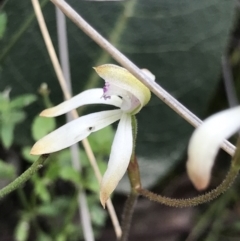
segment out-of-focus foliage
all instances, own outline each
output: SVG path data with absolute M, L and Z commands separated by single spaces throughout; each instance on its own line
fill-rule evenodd
M 10 89 L 6 89 L 5 91 L 0 93 L 0 138 L 4 147 L 8 148 L 13 144 L 14 140 L 14 129 L 16 124 L 23 122 L 24 119 L 25 121 L 26 116 L 25 112 L 21 109 L 27 106 L 36 101 L 36 99 L 35 95 L 29 94 L 22 95 L 19 97 L 17 97 L 12 100 L 10 100 L 9 93 L 10 93 Z
M 226 47 L 228 34 L 233 22 L 233 9 L 235 2 L 226 0 L 181 0 L 131 0 L 111 2 L 99 2 L 67 0 L 79 13 L 114 45 L 140 67 L 148 68 L 156 77 L 156 81 L 196 114 L 203 118 L 217 84 L 220 71 L 220 58 Z M 35 95 L 41 83 L 46 82 L 51 90 L 50 96 L 54 104 L 61 102 L 63 98 L 35 17 L 30 1 L 18 1 L 8 0 L 0 13 L 0 140 L 6 150 L 13 144 L 20 146 L 22 157 L 31 164 L 37 158 L 29 154 L 32 143 L 53 130 L 64 118 L 46 118 L 38 117 L 39 112 L 46 107 L 44 101 L 35 101 Z M 79 151 L 83 171 L 81 175 L 72 167 L 70 150 L 67 149 L 51 155 L 43 170 L 33 176 L 25 189 L 19 189 L 17 194 L 22 210 L 18 214 L 14 235 L 16 241 L 27 241 L 31 236 L 31 229 L 36 236 L 35 241 L 46 241 L 79 240 L 83 235 L 75 216 L 78 210 L 77 196 L 80 186 L 88 191 L 87 201 L 90 207 L 90 215 L 97 235 L 106 218 L 106 212 L 100 207 L 98 195 L 99 185 L 83 150 Z M 161 101 L 153 96 L 152 100 L 138 115 L 139 126 L 136 150 L 140 164 L 142 183 L 146 187 L 165 175 L 168 170 L 179 161 L 186 147 L 192 128 L 180 117 L 171 110 Z M 92 66 L 114 62 L 114 60 L 71 22 L 67 20 L 71 72 L 74 95 L 85 89 L 103 85 L 103 80 L 100 80 L 94 72 Z M 114 134 L 112 126 L 90 135 L 89 140 L 98 162 L 101 171 L 105 172 Z M 41 0 L 44 16 L 56 49 L 58 48 L 56 33 L 55 8 L 49 0 Z M 19 171 L 13 164 L 0 159 L 0 180 L 13 180 Z M 129 190 L 129 185 L 125 179 L 120 186 L 120 190 Z M 239 63 L 239 54 L 235 51 L 235 62 Z M 214 210 L 216 221 L 220 220 L 218 211 Z M 11 98 L 9 98 L 7 87 L 11 87 Z M 236 227 L 230 227 L 238 231 L 239 226 L 236 221 Z M 223 206 L 218 210 L 224 210 Z
M 4 34 L 6 28 L 7 22 L 7 17 L 6 13 L 2 12 L 0 12 L 0 40 L 1 40 Z
M 49 158 L 41 175 L 37 173 L 30 179 L 33 187 L 31 192 L 26 195 L 24 191 L 20 190 L 20 201 L 24 200 L 25 207 L 22 211 L 15 229 L 15 239 L 18 241 L 25 241 L 29 239 L 30 231 L 33 227 L 37 236 L 37 240 L 79 240 L 82 236 L 82 231 L 78 222 L 73 222 L 76 213 L 78 208 L 78 201 L 77 197 L 79 188 L 83 188 L 89 191 L 87 199 L 89 207 L 91 207 L 90 212 L 91 219 L 93 223 L 95 235 L 98 235 L 100 229 L 104 223 L 106 218 L 106 213 L 100 205 L 99 198 L 99 185 L 83 150 L 79 152 L 82 168 L 82 174 L 75 170 L 71 162 L 72 157 L 69 148 L 60 152 L 52 154 Z M 105 160 L 110 151 L 111 144 L 114 134 L 113 129 L 109 126 L 94 136 L 89 140 L 94 149 L 101 170 L 103 171 L 107 168 Z M 36 116 L 31 127 L 33 138 L 35 141 L 47 134 L 55 129 L 55 118 L 44 118 Z M 31 163 L 37 158 L 29 154 L 31 146 L 23 146 L 22 151 L 23 157 Z M 57 192 L 59 182 L 66 186 L 68 192 L 62 195 Z M 35 225 L 39 218 L 45 220 L 49 232 L 45 232 L 41 225 Z M 6 163 L 0 164 L 0 168 L 2 166 L 9 169 L 8 174 L 11 170 Z M 104 136 L 101 140 L 100 135 Z
M 16 177 L 16 173 L 14 165 L 10 164 L 7 163 L 0 159 L 0 180 L 5 180 L 3 179 L 12 180 Z

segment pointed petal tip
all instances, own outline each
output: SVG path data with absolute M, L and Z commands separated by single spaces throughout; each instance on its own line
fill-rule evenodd
M 39 141 L 35 143 L 30 151 L 30 154 L 33 155 L 38 155 L 47 154 L 51 152 L 46 153 L 46 147 L 50 145 L 46 144 L 44 144 L 40 139 Z
M 52 111 L 50 110 L 53 108 L 48 108 L 50 109 L 46 109 L 42 111 L 39 115 L 39 116 L 44 117 L 52 117 L 53 115 Z
M 101 204 L 105 210 L 107 199 L 108 201 L 108 197 L 102 195 L 102 193 L 100 193 L 100 200 Z
M 205 170 L 192 165 L 192 164 L 188 159 L 187 165 L 187 169 L 188 175 L 195 188 L 200 191 L 204 190 L 208 187 L 210 180 L 211 175 L 210 171 L 211 171 L 210 169 L 206 170 L 205 168 Z
M 207 178 L 203 178 L 200 176 L 198 176 L 190 177 L 190 174 L 189 177 L 195 188 L 199 191 L 203 191 L 204 190 L 208 187 L 209 183 L 209 180 Z
M 104 209 L 105 209 L 106 203 L 108 200 L 110 196 L 113 191 L 113 187 L 112 189 L 111 185 L 109 185 L 109 181 L 107 184 L 105 181 L 105 183 L 102 181 L 100 189 L 100 201 Z
M 104 209 L 106 204 L 106 203 L 115 189 L 118 183 L 115 179 L 108 176 L 108 174 L 106 177 L 106 173 L 105 173 L 102 180 L 100 188 L 100 201 Z
M 30 151 L 30 154 L 33 155 L 40 155 L 44 153 L 41 153 L 41 152 L 37 146 L 35 145 L 37 144 L 35 144 Z

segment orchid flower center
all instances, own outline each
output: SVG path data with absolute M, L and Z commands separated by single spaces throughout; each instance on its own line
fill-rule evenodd
M 113 84 L 108 83 L 110 82 L 105 82 L 105 86 L 103 88 L 103 98 L 106 99 L 111 98 L 112 94 L 113 95 L 119 96 L 122 100 L 121 110 L 127 113 L 130 113 L 134 110 L 139 106 L 141 105 L 141 104 L 138 98 L 137 98 L 132 94 L 130 92 L 123 89 Z

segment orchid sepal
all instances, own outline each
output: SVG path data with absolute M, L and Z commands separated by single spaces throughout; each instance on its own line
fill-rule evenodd
M 40 116 L 49 117 L 55 117 L 66 113 L 72 110 L 84 105 L 95 104 L 105 104 L 112 105 L 117 107 L 121 107 L 122 99 L 117 96 L 112 96 L 112 97 L 108 99 L 104 99 L 103 96 L 103 92 L 102 88 L 95 88 L 97 89 L 92 89 L 84 91 L 68 100 L 67 100 L 56 106 L 43 110 L 40 114 Z
M 117 109 L 117 110 L 104 111 L 90 114 L 84 116 L 70 122 L 66 124 L 54 131 L 44 137 L 35 143 L 31 150 L 30 154 L 34 155 L 38 155 L 52 153 L 68 147 L 82 140 L 87 137 L 91 133 L 99 130 L 111 124 L 120 119 L 122 114 L 121 110 Z
M 131 116 L 127 114 L 123 113 L 118 126 L 114 139 L 112 146 L 109 160 L 107 169 L 102 179 L 100 190 L 100 200 L 104 208 L 106 202 L 116 187 L 118 183 L 122 178 L 128 167 L 130 160 L 132 152 L 133 142 L 132 128 L 131 121 Z
M 190 140 L 188 150 L 188 155 L 187 168 L 188 174 L 190 179 L 194 185 L 198 190 L 202 190 L 206 188 L 209 184 L 211 176 L 211 172 L 214 162 L 216 156 L 218 152 L 223 141 L 228 138 L 236 132 L 240 127 L 240 106 L 234 108 L 220 112 L 206 119 L 201 126 L 198 127 L 194 132 Z

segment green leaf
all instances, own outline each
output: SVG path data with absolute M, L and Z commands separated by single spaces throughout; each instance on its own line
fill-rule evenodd
M 114 3 L 83 1 L 80 6 L 78 0 L 67 1 L 94 27 L 137 65 L 149 69 L 156 77 L 157 82 L 201 118 L 205 117 L 208 104 L 212 97 L 218 82 L 220 70 L 221 55 L 225 51 L 229 33 L 232 26 L 235 1 L 221 0 L 184 0 L 180 1 L 172 0 L 133 0 L 114 2 Z M 11 85 L 13 97 L 25 93 L 35 93 L 42 82 L 47 81 L 50 90 L 52 102 L 56 104 L 62 102 L 62 94 L 58 84 L 36 21 L 31 18 L 33 13 L 31 4 L 26 1 L 21 1 L 16 5 L 13 1 L 9 1 L 4 10 L 7 14 L 12 16 L 12 21 L 8 23 L 8 36 L 2 42 L 4 52 L 0 54 L 0 65 L 7 66 L 1 73 L 4 81 L 0 82 L 0 89 L 4 89 L 7 84 Z M 142 182 L 145 187 L 151 185 L 158 179 L 164 176 L 180 159 L 187 147 L 189 137 L 193 129 L 188 123 L 171 110 L 160 100 L 153 96 L 151 101 L 138 115 L 139 126 L 136 152 L 140 161 L 140 167 L 143 178 Z M 69 53 L 71 61 L 71 75 L 74 95 L 87 88 L 104 84 L 92 70 L 92 66 L 108 63 L 116 63 L 87 36 L 71 22 L 68 21 Z M 53 42 L 57 43 L 55 34 L 56 30 L 54 9 L 50 1 L 44 8 L 44 14 L 53 38 Z M 37 106 L 29 112 L 33 117 L 41 111 L 41 107 Z M 128 190 L 129 185 L 122 185 L 121 189 Z M 23 18 L 19 19 L 18 12 L 22 13 Z M 28 133 L 22 127 L 22 133 Z
M 11 99 L 10 106 L 12 108 L 22 108 L 27 106 L 33 103 L 37 99 L 35 95 L 31 94 L 25 94 L 20 96 L 19 96 L 15 98 L 12 101 Z
M 59 177 L 65 180 L 70 181 L 76 184 L 77 185 L 79 185 L 81 180 L 80 179 L 80 173 L 73 168 L 74 167 L 68 166 L 70 167 L 64 167 L 59 170 Z
M 48 204 L 42 205 L 40 206 L 37 211 L 39 215 L 45 216 L 49 218 L 50 217 L 54 217 L 60 214 L 59 213 L 60 209 L 59 211 L 54 205 L 50 204 L 46 203 Z
M 108 126 L 103 129 L 98 131 L 91 134 L 88 138 L 89 141 L 93 151 L 102 155 L 109 155 L 114 136 L 114 132 L 112 127 L 110 126 Z
M 106 219 L 106 212 L 104 212 L 104 211 L 100 206 L 95 204 L 96 205 L 91 205 L 90 213 L 91 215 L 91 219 L 94 224 L 101 227 L 104 223 Z
M 48 134 L 50 132 L 54 130 L 56 125 L 55 120 L 54 118 L 48 118 L 37 116 L 34 120 L 32 127 L 32 134 L 35 141 L 36 141 Z
M 14 129 L 14 125 L 5 123 L 2 123 L 0 131 L 1 131 L 0 133 L 1 135 L 1 139 L 3 146 L 7 149 L 12 145 L 13 141 L 13 135 Z
M 5 32 L 6 27 L 7 23 L 7 17 L 6 13 L 2 12 L 0 12 L 0 40 L 1 40 Z
M 9 116 L 8 123 L 17 124 L 21 122 L 26 118 L 26 114 L 22 111 L 18 110 L 13 110 L 15 111 L 11 111 L 9 114 Z
M 55 217 L 59 215 L 65 211 L 68 207 L 70 201 L 69 198 L 63 197 L 59 197 L 55 199 L 50 203 L 45 203 L 39 206 L 36 211 L 37 211 L 37 214 L 40 215 L 48 217 Z
M 10 110 L 8 111 L 7 111 L 3 113 L 2 112 L 1 119 L 4 124 L 10 125 L 14 125 L 13 126 L 21 122 L 25 119 L 26 116 L 24 112 L 19 110 Z
M 28 238 L 29 234 L 29 230 L 30 226 L 29 221 L 24 218 L 25 219 L 21 219 L 17 225 L 15 232 L 15 240 L 18 241 L 26 241 Z
M 88 195 L 87 199 L 89 207 L 91 207 L 90 211 L 91 219 L 93 223 L 96 227 L 102 227 L 105 223 L 106 217 L 107 219 L 107 214 L 102 208 L 99 203 L 99 199 L 98 196 L 94 195 Z
M 16 170 L 14 166 L 14 165 L 7 163 L 0 159 L 0 179 L 7 179 L 11 180 L 15 178 L 16 176 Z
M 85 171 L 84 179 L 82 181 L 85 188 L 90 190 L 96 193 L 100 192 L 99 191 L 99 184 L 96 177 L 94 172 L 91 166 L 88 161 L 88 166 L 85 166 L 86 170 Z M 106 171 L 107 167 L 107 162 L 106 162 L 102 160 L 97 156 L 97 162 L 99 169 L 102 174 Z
M 37 196 L 44 202 L 46 203 L 50 202 L 51 198 L 50 194 L 44 182 L 39 178 L 35 175 L 32 179 L 34 182 L 34 191 Z
M 8 94 L 4 93 L 5 92 L 0 92 L 0 111 L 2 112 L 9 111 L 10 107 L 10 102 Z
M 53 241 L 51 235 L 49 234 L 47 234 L 41 231 L 39 231 L 38 234 L 36 241 Z
M 30 153 L 31 147 L 29 146 L 25 146 L 27 147 L 23 147 L 22 152 L 23 157 L 28 161 L 31 163 L 34 163 L 32 162 L 36 161 L 36 156 L 32 155 L 30 155 Z

